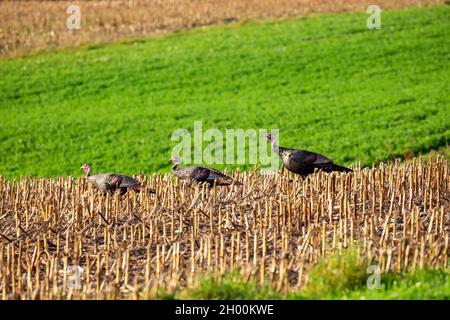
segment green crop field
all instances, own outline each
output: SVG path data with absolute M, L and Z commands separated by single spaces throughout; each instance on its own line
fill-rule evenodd
M 192 130 L 195 120 L 203 120 L 203 129 L 250 128 L 279 128 L 281 145 L 307 149 L 322 153 L 343 164 L 358 162 L 367 165 L 411 152 L 418 153 L 448 145 L 450 141 L 450 6 L 382 12 L 382 30 L 368 30 L 366 26 L 367 13 L 351 13 L 315 16 L 282 21 L 261 22 L 200 29 L 144 40 L 43 53 L 22 58 L 0 60 L 0 176 L 15 177 L 27 175 L 40 176 L 81 175 L 80 166 L 83 162 L 93 163 L 93 172 L 114 171 L 126 173 L 165 171 L 169 169 L 168 159 L 175 142 L 171 142 L 171 134 L 177 127 Z

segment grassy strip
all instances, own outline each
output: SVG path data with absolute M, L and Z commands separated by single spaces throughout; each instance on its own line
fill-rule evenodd
M 356 300 L 365 299 L 446 299 L 450 299 L 450 288 L 449 271 L 442 269 L 425 269 L 413 271 L 381 273 L 379 288 L 370 289 L 367 285 L 367 280 L 371 274 L 367 273 L 367 261 L 360 260 L 353 250 L 340 255 L 334 255 L 319 263 L 310 270 L 308 283 L 303 290 L 285 293 L 277 291 L 269 285 L 262 285 L 253 280 L 245 280 L 241 273 L 237 270 L 226 274 L 221 277 L 213 276 L 199 277 L 199 281 L 175 293 L 160 292 L 156 298 L 167 299 L 288 299 L 352 299 Z

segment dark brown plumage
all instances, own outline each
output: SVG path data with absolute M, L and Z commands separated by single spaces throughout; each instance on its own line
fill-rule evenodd
M 138 192 L 141 186 L 140 182 L 132 177 L 121 174 L 110 173 L 106 173 L 94 175 L 91 176 L 91 168 L 88 164 L 84 164 L 81 168 L 86 174 L 87 179 L 94 187 L 96 189 L 103 192 L 108 192 L 113 193 L 117 190 L 119 190 L 121 195 L 125 194 L 129 189 L 133 190 Z M 150 190 L 150 192 L 154 193 L 154 190 Z
M 348 168 L 335 164 L 334 164 L 332 160 L 320 154 L 304 150 L 292 149 L 278 146 L 273 135 L 269 134 L 267 137 L 268 141 L 272 143 L 272 149 L 279 155 L 282 160 L 283 167 L 292 172 L 300 175 L 304 177 L 312 173 L 316 170 L 320 170 L 328 173 L 333 171 L 344 172 L 352 172 L 352 170 Z
M 230 185 L 241 185 L 241 183 L 234 180 L 230 177 L 217 170 L 210 168 L 200 166 L 180 168 L 177 166 L 180 164 L 180 160 L 178 157 L 174 157 L 170 160 L 173 162 L 172 173 L 180 179 L 188 181 L 189 185 L 193 182 L 200 183 L 207 183 L 211 187 L 215 185 L 219 186 Z

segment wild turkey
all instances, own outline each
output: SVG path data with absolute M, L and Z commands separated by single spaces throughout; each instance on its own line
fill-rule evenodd
M 241 183 L 234 180 L 221 172 L 217 170 L 205 167 L 198 166 L 192 167 L 179 168 L 180 158 L 175 156 L 171 158 L 173 164 L 172 171 L 175 176 L 182 180 L 187 180 L 190 186 L 193 182 L 200 183 L 207 183 L 209 187 L 212 187 L 214 184 L 218 186 L 231 185 L 231 184 L 238 185 L 242 185 Z
M 272 150 L 278 154 L 282 160 L 283 167 L 292 172 L 300 175 L 304 177 L 312 173 L 317 169 L 328 173 L 333 171 L 344 172 L 352 172 L 353 170 L 333 163 L 333 161 L 323 155 L 305 150 L 301 150 L 281 147 L 276 144 L 276 139 L 274 135 L 268 133 L 267 138 L 272 145 Z
M 87 179 L 94 187 L 96 189 L 100 191 L 113 193 L 117 190 L 119 190 L 121 195 L 123 195 L 130 189 L 138 192 L 141 187 L 141 183 L 137 180 L 129 176 L 124 175 L 120 174 L 110 173 L 99 174 L 91 176 L 91 168 L 89 164 L 84 164 L 81 168 L 86 174 Z M 150 192 L 154 193 L 155 191 L 151 189 Z

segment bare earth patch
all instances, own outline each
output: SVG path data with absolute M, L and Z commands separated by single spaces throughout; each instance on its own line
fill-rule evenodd
M 132 37 L 153 35 L 165 32 L 177 31 L 200 26 L 261 19 L 290 17 L 306 15 L 313 13 L 350 11 L 365 11 L 369 4 L 374 4 L 373 0 L 315 0 L 211 0 L 160 0 L 72 1 L 7 1 L 0 1 L 0 56 L 19 55 L 46 48 L 59 46 L 66 47 L 89 43 L 99 43 Z M 377 0 L 376 4 L 383 10 L 413 6 L 425 6 L 441 4 L 442 0 Z M 81 8 L 81 30 L 67 30 L 66 23 L 68 16 L 66 9 L 73 4 Z

